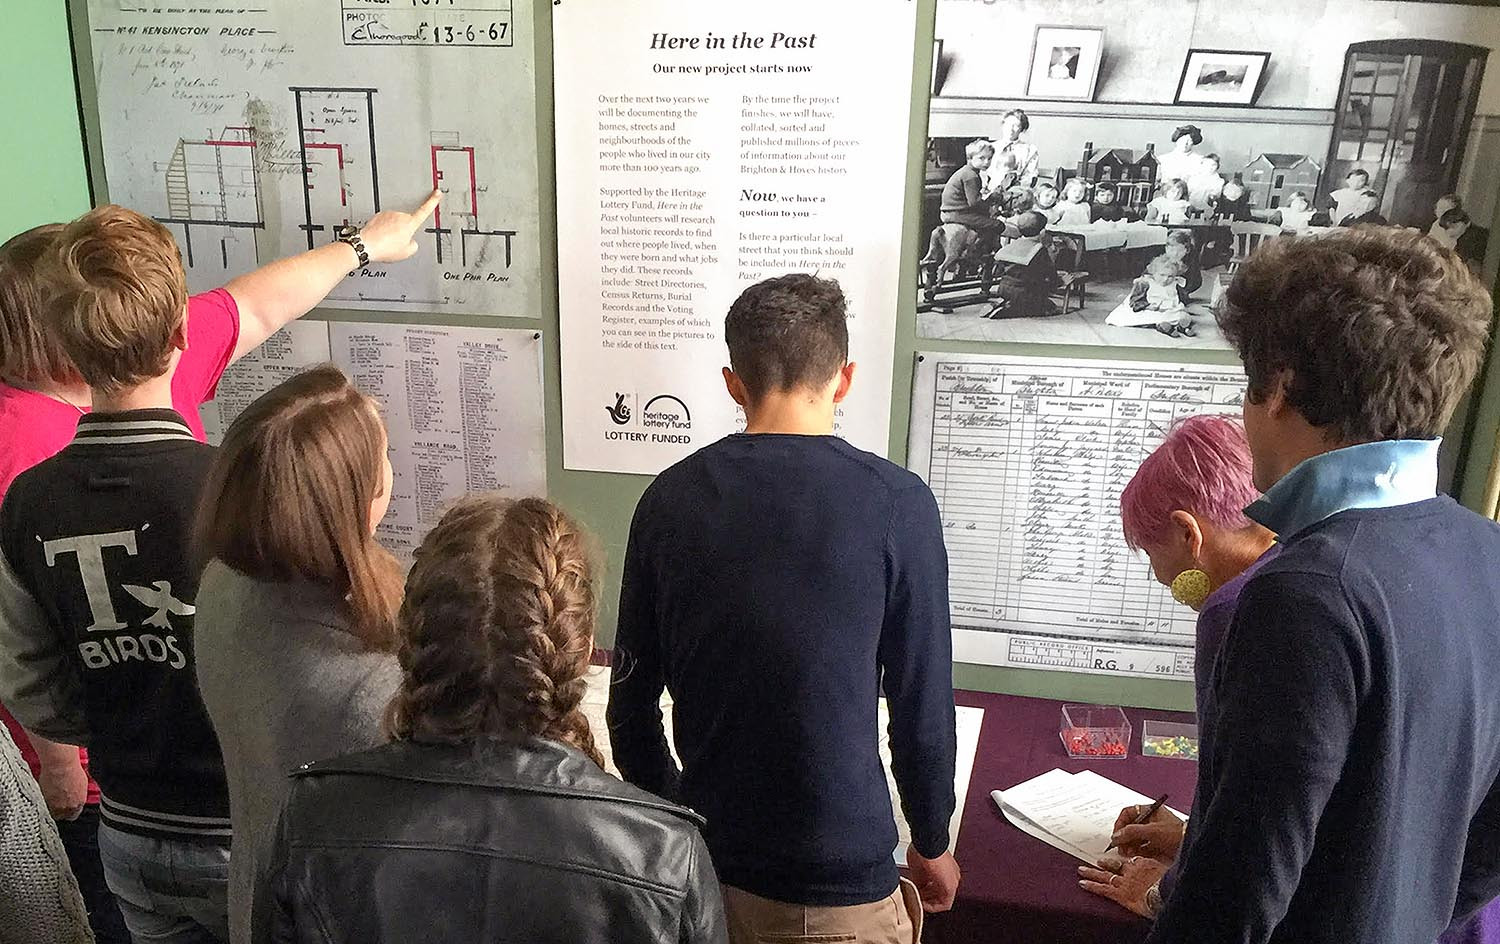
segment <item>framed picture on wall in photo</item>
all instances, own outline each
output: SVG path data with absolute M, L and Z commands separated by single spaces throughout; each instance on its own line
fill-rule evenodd
M 1093 99 L 1103 53 L 1105 31 L 1103 27 L 1039 25 L 1036 29 L 1026 95 L 1031 98 L 1080 100 L 1089 101 Z
M 1176 104 L 1194 103 L 1237 106 L 1253 106 L 1271 54 L 1267 52 L 1202 49 L 1192 49 L 1188 52 L 1175 100 Z

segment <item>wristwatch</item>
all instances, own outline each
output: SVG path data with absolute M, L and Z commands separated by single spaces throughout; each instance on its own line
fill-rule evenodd
M 356 252 L 360 269 L 368 266 L 370 259 L 366 248 L 361 237 L 360 228 L 351 224 L 342 224 L 334 228 L 335 241 L 347 243 Z

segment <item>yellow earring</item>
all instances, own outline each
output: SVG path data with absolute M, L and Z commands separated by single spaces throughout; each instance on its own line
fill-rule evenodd
M 1189 607 L 1195 611 L 1199 610 L 1211 592 L 1209 577 L 1204 571 L 1197 569 L 1189 569 L 1176 576 L 1170 586 L 1171 594 L 1176 601 Z

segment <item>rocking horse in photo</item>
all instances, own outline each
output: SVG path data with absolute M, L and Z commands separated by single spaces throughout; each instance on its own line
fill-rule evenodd
M 931 231 L 927 253 L 920 262 L 923 279 L 923 300 L 930 305 L 935 303 L 938 290 L 947 275 L 961 271 L 972 272 L 978 280 L 980 293 L 987 297 L 993 284 L 994 253 L 998 247 L 998 236 L 983 234 L 962 223 L 943 223 Z
M 1016 236 L 1015 228 L 1008 223 L 990 233 L 983 233 L 963 223 L 946 221 L 931 230 L 927 252 L 919 262 L 924 306 L 948 313 L 956 306 L 991 299 L 996 267 L 996 254 L 1003 239 Z M 1009 219 L 1030 209 L 1031 193 L 1024 188 L 1013 187 L 1004 194 L 998 206 L 1001 219 Z M 977 287 L 975 294 L 946 299 L 940 304 L 936 301 L 940 290 L 957 292 Z M 944 279 L 953 276 L 944 287 Z

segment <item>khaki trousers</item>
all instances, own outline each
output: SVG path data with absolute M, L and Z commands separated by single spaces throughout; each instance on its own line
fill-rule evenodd
M 916 886 L 903 877 L 898 889 L 886 898 L 872 903 L 850 906 L 804 906 L 773 901 L 728 885 L 722 886 L 730 944 L 919 944 L 923 914 Z

